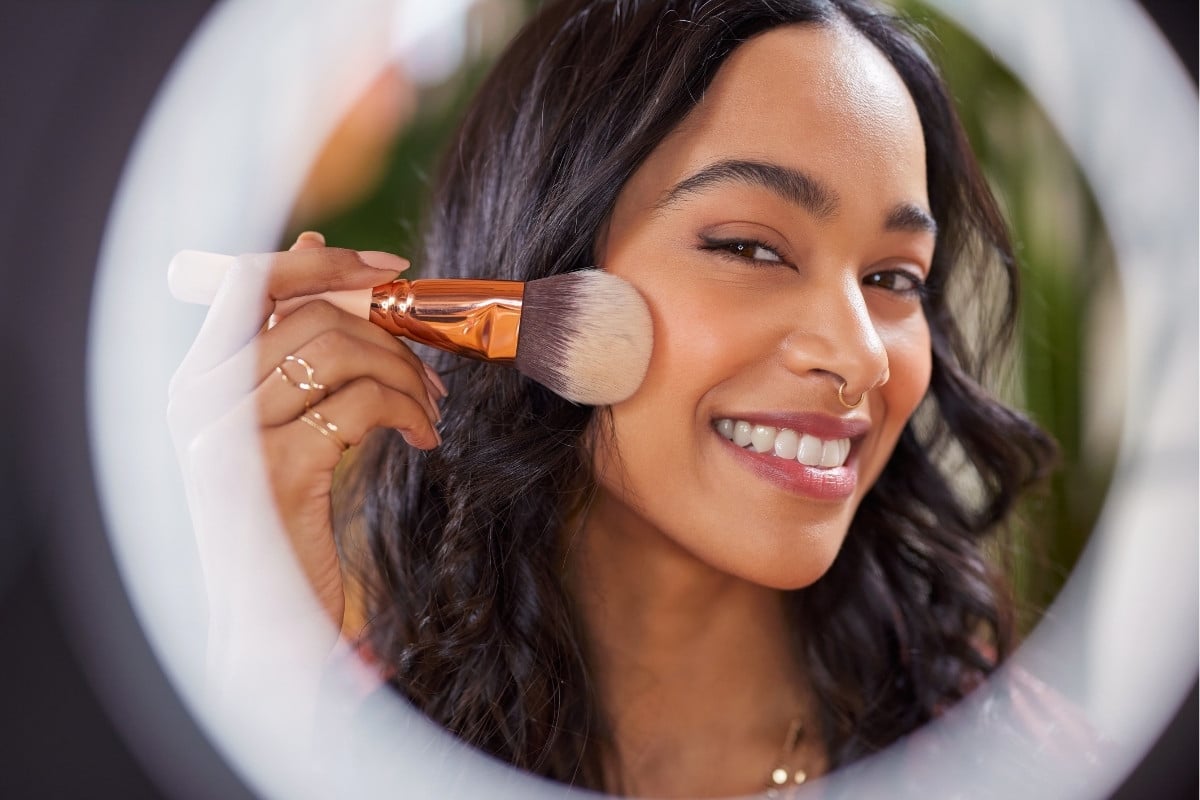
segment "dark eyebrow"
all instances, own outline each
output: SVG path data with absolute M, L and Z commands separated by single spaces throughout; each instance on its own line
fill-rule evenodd
M 764 187 L 787 200 L 802 207 L 818 218 L 827 218 L 836 213 L 839 201 L 837 193 L 813 177 L 799 170 L 772 163 L 744 160 L 726 160 L 717 162 L 684 179 L 667 192 L 656 206 L 661 209 L 690 194 L 701 192 L 719 183 L 736 182 Z
M 928 212 L 911 203 L 900 203 L 891 210 L 884 223 L 884 230 L 891 231 L 922 233 L 930 233 L 936 237 L 938 229 L 937 223 Z

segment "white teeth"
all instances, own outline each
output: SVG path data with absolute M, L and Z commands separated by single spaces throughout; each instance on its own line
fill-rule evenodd
M 799 441 L 799 434 L 792 430 L 788 429 L 782 429 L 778 434 L 775 440 L 774 449 L 774 454 L 778 457 L 790 460 L 795 460 L 798 451 Z
M 828 469 L 843 466 L 850 452 L 850 440 L 846 438 L 824 440 L 807 433 L 802 434 L 787 428 L 780 429 L 764 425 L 754 425 L 747 421 L 730 419 L 718 419 L 715 424 L 716 431 L 739 447 L 751 448 L 758 453 L 773 453 L 775 457 L 797 461 L 808 466 Z
M 828 468 L 840 466 L 842 460 L 840 444 L 837 440 L 823 441 L 823 446 L 820 463 L 821 467 Z
M 809 466 L 819 466 L 821 461 L 821 455 L 823 451 L 823 445 L 821 440 L 808 434 L 803 434 L 801 437 L 797 457 L 799 462 Z
M 755 451 L 759 453 L 766 453 L 773 449 L 777 431 L 774 427 L 758 425 L 753 428 L 751 435 L 751 443 Z
M 749 422 L 741 421 L 737 421 L 734 426 L 734 430 L 732 440 L 737 446 L 744 447 L 750 444 L 752 440 L 752 427 Z

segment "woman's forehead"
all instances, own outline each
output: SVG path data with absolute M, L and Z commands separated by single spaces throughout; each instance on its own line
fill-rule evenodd
M 906 201 L 926 206 L 924 139 L 916 107 L 900 76 L 877 48 L 847 25 L 789 25 L 758 35 L 735 50 L 722 66 L 700 102 L 679 127 L 659 145 L 647 166 L 659 185 L 673 184 L 717 161 L 736 159 L 775 163 L 814 175 L 843 195 L 857 188 L 869 191 L 885 202 Z

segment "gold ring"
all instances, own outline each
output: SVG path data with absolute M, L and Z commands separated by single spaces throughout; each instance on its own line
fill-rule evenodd
M 309 409 L 298 418 L 337 446 L 341 452 L 345 452 L 349 447 L 338 435 L 339 427 L 334 423 L 326 419 L 316 409 Z
M 275 371 L 286 384 L 293 385 L 307 394 L 305 402 L 306 409 L 311 405 L 313 391 L 325 390 L 326 386 L 316 381 L 314 368 L 304 359 L 295 355 L 287 355 L 280 364 L 276 366 Z M 289 363 L 293 363 L 301 367 L 305 372 L 304 380 L 300 380 L 289 377 L 283 366 Z
M 860 396 L 857 401 L 852 404 L 847 402 L 844 396 L 844 390 L 847 384 L 844 380 L 838 389 L 837 394 L 839 401 L 846 409 L 856 409 L 861 405 L 867 392 L 863 392 Z

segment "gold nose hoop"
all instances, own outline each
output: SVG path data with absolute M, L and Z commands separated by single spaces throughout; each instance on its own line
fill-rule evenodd
M 847 382 L 843 380 L 837 391 L 838 400 L 845 408 L 853 410 L 859 407 L 865 398 L 866 392 L 864 391 L 854 403 L 848 403 L 844 395 L 844 391 L 847 386 Z

